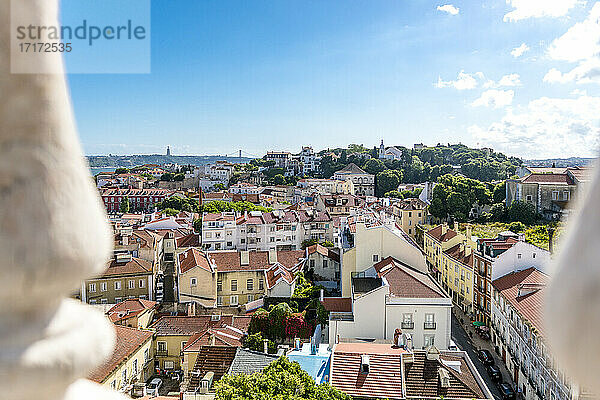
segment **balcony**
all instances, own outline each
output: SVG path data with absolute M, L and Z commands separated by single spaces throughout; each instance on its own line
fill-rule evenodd
M 162 357 L 168 356 L 168 351 L 166 350 L 157 350 L 156 349 L 155 356 L 159 357 L 163 356 Z
M 436 323 L 434 322 L 425 322 L 424 325 L 424 329 L 427 330 L 435 330 L 436 328 Z
M 414 329 L 414 322 L 402 322 L 401 324 L 401 328 L 404 329 Z

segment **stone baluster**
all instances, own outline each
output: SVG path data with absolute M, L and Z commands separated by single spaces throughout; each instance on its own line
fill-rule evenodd
M 64 74 L 11 74 L 10 58 L 16 56 L 10 48 L 11 15 L 33 24 L 57 25 L 58 0 L 1 0 L 0 6 L 0 309 L 0 397 L 13 400 L 64 399 L 121 399 L 125 397 L 81 378 L 111 355 L 114 345 L 114 330 L 101 313 L 86 305 L 64 298 L 77 289 L 84 278 L 100 273 L 105 266 L 111 250 L 111 238 L 105 215 L 82 154 L 76 131 Z M 60 57 L 40 57 L 39 61 L 61 72 L 63 63 Z

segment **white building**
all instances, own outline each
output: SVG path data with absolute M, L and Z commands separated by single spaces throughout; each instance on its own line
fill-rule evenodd
M 318 171 L 320 168 L 320 162 L 321 158 L 315 154 L 312 147 L 308 146 L 302 148 L 302 151 L 296 156 L 299 160 L 301 164 L 301 171 L 304 175 L 312 173 Z
M 352 277 L 351 295 L 344 309 L 330 307 L 329 328 L 329 339 L 330 343 L 356 339 L 374 339 L 393 340 L 395 333 L 406 333 L 411 335 L 414 348 L 424 348 L 433 345 L 441 349 L 447 349 L 451 338 L 451 315 L 452 301 L 441 288 L 429 275 L 411 267 L 391 257 L 388 257 L 374 265 L 370 269 Z M 323 299 L 324 306 L 328 309 L 328 302 L 339 303 L 340 300 Z
M 349 179 L 353 182 L 355 190 L 355 194 L 361 196 L 375 196 L 375 176 L 364 171 L 354 163 L 351 163 L 342 169 L 334 173 L 333 179 L 345 181 Z
M 573 387 L 565 373 L 555 361 L 546 343 L 545 330 L 543 323 L 543 305 L 545 301 L 545 289 L 550 280 L 549 276 L 533 267 L 507 274 L 492 281 L 492 341 L 499 349 L 501 357 L 524 399 L 529 400 L 565 400 L 578 399 L 577 390 Z
M 379 159 L 397 160 L 401 160 L 403 154 L 402 150 L 401 150 L 396 147 L 391 147 L 385 148 L 384 144 L 382 139 L 378 155 Z
M 204 214 L 202 225 L 202 245 L 205 250 L 299 250 L 304 240 L 314 239 L 320 242 L 327 241 L 333 241 L 335 232 L 332 219 L 327 212 L 312 210 L 275 210 L 271 212 L 252 211 L 241 214 L 232 213 Z

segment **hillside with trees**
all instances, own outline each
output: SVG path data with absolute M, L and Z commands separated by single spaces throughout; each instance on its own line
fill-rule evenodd
M 322 156 L 321 165 L 321 177 L 330 178 L 334 172 L 343 168 L 350 163 L 354 163 L 368 172 L 377 176 L 378 181 L 385 182 L 379 194 L 386 193 L 396 180 L 400 183 L 418 183 L 426 181 L 436 181 L 439 177 L 452 172 L 454 166 L 460 166 L 462 174 L 469 178 L 487 182 L 506 179 L 515 173 L 517 167 L 522 164 L 522 160 L 515 157 L 509 157 L 501 153 L 495 152 L 490 149 L 473 149 L 461 144 L 447 145 L 438 144 L 434 147 L 427 147 L 423 149 L 408 149 L 401 146 L 395 146 L 403 152 L 402 160 L 378 160 L 378 148 L 368 149 L 361 145 L 350 144 L 347 149 L 338 148 L 333 150 L 319 152 Z M 335 159 L 330 154 L 331 152 L 340 157 Z

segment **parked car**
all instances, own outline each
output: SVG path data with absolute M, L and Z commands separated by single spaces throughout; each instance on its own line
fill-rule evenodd
M 488 374 L 493 382 L 501 382 L 502 380 L 502 375 L 499 367 L 498 366 L 491 364 L 493 365 L 488 365 L 486 366 L 486 370 Z
M 506 383 L 502 383 L 499 385 L 499 389 L 503 400 L 515 400 L 516 396 L 514 391 L 510 385 Z
M 494 359 L 492 355 L 488 350 L 483 349 L 478 351 L 478 358 L 481 360 L 484 365 L 494 365 L 495 363 Z
M 146 386 L 146 391 L 147 395 L 154 396 L 158 396 L 159 394 L 159 390 L 162 386 L 162 380 L 159 378 L 153 378 L 150 383 Z

